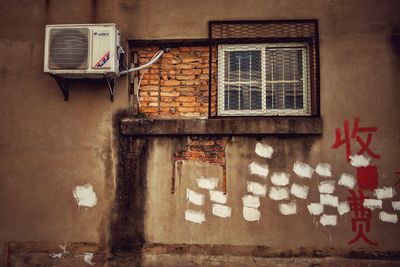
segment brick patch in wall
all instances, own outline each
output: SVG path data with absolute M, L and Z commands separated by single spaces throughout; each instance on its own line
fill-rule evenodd
M 217 164 L 221 166 L 223 170 L 223 190 L 226 194 L 227 183 L 226 170 L 226 155 L 225 150 L 228 143 L 231 139 L 230 137 L 202 137 L 192 136 L 187 138 L 185 144 L 175 150 L 174 155 L 174 164 L 172 182 L 171 189 L 171 193 L 175 193 L 175 169 L 176 163 L 183 160 L 193 161 L 206 162 L 213 164 Z
M 139 102 L 140 106 L 139 111 L 146 114 L 149 118 L 177 118 L 181 117 L 198 118 L 207 118 L 209 107 L 209 46 L 196 46 L 194 47 L 185 47 L 173 48 L 168 52 L 164 53 L 157 62 L 147 69 L 141 71 L 140 75 L 143 75 L 140 84 Z M 145 48 L 132 48 L 131 51 L 138 54 L 139 65 L 149 62 L 153 56 L 159 49 L 159 47 L 147 47 Z M 211 113 L 215 113 L 216 103 L 211 104 Z M 212 80 L 214 85 L 216 77 L 215 71 L 213 71 Z M 213 85 L 212 91 L 212 95 L 216 96 L 216 89 Z M 214 70 L 217 65 L 213 59 L 212 68 Z M 212 48 L 213 58 L 215 60 L 215 48 Z

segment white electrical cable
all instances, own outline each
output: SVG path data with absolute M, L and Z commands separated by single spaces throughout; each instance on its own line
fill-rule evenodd
M 137 67 L 120 72 L 120 75 L 124 75 L 129 73 L 143 69 L 148 67 L 155 63 L 163 54 L 164 52 L 163 50 L 159 50 L 148 63 L 142 65 Z

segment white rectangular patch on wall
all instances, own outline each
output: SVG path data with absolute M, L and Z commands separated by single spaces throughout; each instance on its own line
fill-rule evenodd
M 190 210 L 190 209 L 185 211 L 185 220 L 195 223 L 201 224 L 201 223 L 205 221 L 205 216 L 204 212 L 200 211 Z
M 353 189 L 355 185 L 356 181 L 354 177 L 354 176 L 351 175 L 346 173 L 343 173 L 340 178 L 338 184 L 343 186 L 349 189 Z
M 308 164 L 297 161 L 294 163 L 293 170 L 299 177 L 304 178 L 311 178 L 314 171 L 314 169 L 309 165 Z
M 227 202 L 227 194 L 223 193 L 225 192 L 213 190 L 209 190 L 210 200 L 217 203 L 224 204 Z
M 265 178 L 267 177 L 269 172 L 269 168 L 267 164 L 262 164 L 255 162 L 253 162 L 248 165 L 250 174 L 253 175 L 259 176 L 260 177 Z
M 336 196 L 331 195 L 327 194 L 320 194 L 320 203 L 324 205 L 335 207 L 339 206 L 338 205 L 338 197 Z
M 335 190 L 335 181 L 333 180 L 324 180 L 326 181 L 321 181 L 318 186 L 319 192 L 322 193 L 332 194 Z
M 196 192 L 189 189 L 187 189 L 187 192 L 186 197 L 189 202 L 200 206 L 204 205 L 204 200 L 205 198 L 203 194 L 199 193 Z
M 270 188 L 269 194 L 269 198 L 276 201 L 284 200 L 288 200 L 289 198 L 289 189 L 286 187 L 274 187 L 274 186 Z
M 313 215 L 318 215 L 322 214 L 324 210 L 324 206 L 320 203 L 310 203 L 307 207 L 310 214 Z
M 337 216 L 335 215 L 329 215 L 323 214 L 320 218 L 320 223 L 324 226 L 336 226 L 337 224 Z
M 393 223 L 393 224 L 397 223 L 398 219 L 398 215 L 396 214 L 389 213 L 382 211 L 379 214 L 379 219 L 384 222 Z
M 332 176 L 331 169 L 331 165 L 328 163 L 319 163 L 316 168 L 315 170 L 317 174 L 323 177 L 330 177 Z
M 269 160 L 272 156 L 273 152 L 274 151 L 272 147 L 266 144 L 258 143 L 257 142 L 255 149 L 255 153 L 259 156 L 265 158 L 269 158 Z
M 382 200 L 374 199 L 364 199 L 363 205 L 364 207 L 372 210 L 377 209 L 382 209 Z
M 339 202 L 338 205 L 337 210 L 338 208 L 338 213 L 341 215 L 343 215 L 349 212 L 350 211 L 350 207 L 348 202 L 346 201 L 342 202 Z
M 400 201 L 392 201 L 392 206 L 394 210 L 400 210 Z
M 281 214 L 286 215 L 293 215 L 297 213 L 297 207 L 296 203 L 292 202 L 290 203 L 280 203 L 279 206 L 279 210 Z
M 257 196 L 250 195 L 246 195 L 242 197 L 242 202 L 244 206 L 249 207 L 258 208 L 260 205 L 259 197 Z
M 273 185 L 278 186 L 285 186 L 289 184 L 289 181 L 290 175 L 286 173 L 282 172 L 274 172 L 270 178 L 271 181 Z
M 259 210 L 255 208 L 252 208 L 244 206 L 243 209 L 243 218 L 247 221 L 259 221 L 261 214 Z
M 295 183 L 293 183 L 291 187 L 290 193 L 298 198 L 302 199 L 306 199 L 308 195 L 309 189 L 309 187 L 305 185 L 299 185 Z
M 218 184 L 218 178 L 209 178 L 201 177 L 196 179 L 199 188 L 211 190 L 217 188 Z
M 263 184 L 251 181 L 248 181 L 247 184 L 247 190 L 248 192 L 253 194 L 254 195 L 264 197 L 266 196 L 267 189 L 265 184 Z
M 216 217 L 226 218 L 231 217 L 231 207 L 226 206 L 218 204 L 213 204 L 212 207 L 212 211 L 213 215 L 218 216 Z
M 396 192 L 394 188 L 392 187 L 381 187 L 383 188 L 378 188 L 374 190 L 374 196 L 378 199 L 388 199 L 393 198 L 396 194 Z

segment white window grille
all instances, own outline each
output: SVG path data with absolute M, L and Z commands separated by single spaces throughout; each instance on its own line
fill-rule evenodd
M 311 115 L 311 104 L 310 81 L 308 47 L 307 43 L 271 43 L 271 44 L 237 45 L 218 45 L 218 114 L 222 116 L 235 116 L 276 115 Z

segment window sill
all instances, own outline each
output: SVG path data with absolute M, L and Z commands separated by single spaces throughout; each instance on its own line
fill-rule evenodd
M 121 134 L 125 135 L 144 136 L 148 135 L 153 136 L 159 136 L 206 135 L 318 135 L 322 134 L 322 118 L 306 117 L 253 117 L 207 119 L 153 119 L 155 120 L 132 118 L 121 118 L 120 125 Z

